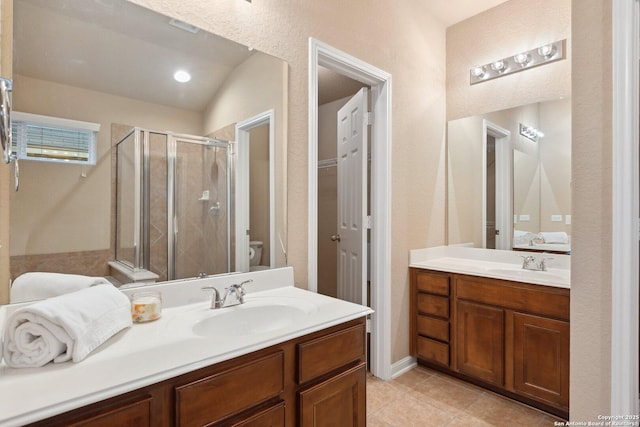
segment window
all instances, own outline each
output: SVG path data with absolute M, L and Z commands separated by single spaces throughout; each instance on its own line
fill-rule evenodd
M 12 129 L 13 151 L 19 160 L 31 160 L 60 162 L 92 165 L 96 165 L 96 153 L 97 133 L 100 128 L 99 124 L 18 112 L 13 111 L 12 116 Z

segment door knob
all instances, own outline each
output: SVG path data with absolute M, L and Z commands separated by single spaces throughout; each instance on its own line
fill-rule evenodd
M 336 241 L 340 242 L 341 241 L 341 237 L 338 233 L 337 235 L 333 235 L 330 237 L 331 241 Z

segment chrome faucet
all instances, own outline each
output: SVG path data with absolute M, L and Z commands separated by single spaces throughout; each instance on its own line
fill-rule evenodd
M 517 255 L 524 259 L 523 260 L 522 269 L 534 271 L 547 271 L 546 260 L 554 258 L 545 257 L 544 253 L 537 262 L 535 256 L 531 255 Z
M 212 286 L 202 287 L 201 290 L 213 290 L 211 305 L 211 309 L 216 309 L 238 305 L 244 303 L 244 297 L 246 293 L 244 285 L 254 281 L 250 279 L 244 281 L 239 284 L 233 284 L 226 288 L 224 295 L 221 299 L 220 294 L 216 288 Z M 232 297 L 233 295 L 233 299 L 229 300 Z

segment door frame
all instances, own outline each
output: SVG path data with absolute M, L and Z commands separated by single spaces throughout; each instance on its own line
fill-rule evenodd
M 250 156 L 250 130 L 266 124 L 269 124 L 269 220 L 270 234 L 269 238 L 270 258 L 269 264 L 272 269 L 275 265 L 275 169 L 274 165 L 275 155 L 275 111 L 271 109 L 237 123 L 235 127 L 236 138 L 235 199 L 236 206 L 235 213 L 235 271 L 249 271 L 249 261 L 250 237 L 247 232 L 250 226 L 249 199 L 250 192 L 249 183 L 250 166 L 249 162 Z M 246 237 L 241 239 L 240 235 Z
M 638 227 L 640 210 L 639 165 L 639 100 L 640 18 L 638 1 L 621 1 L 612 2 L 612 58 L 613 92 L 612 129 L 613 173 L 612 243 L 611 362 L 611 414 L 636 414 L 640 411 L 639 392 L 639 324 L 638 298 L 639 294 L 639 240 Z
M 513 191 L 512 166 L 512 157 L 511 132 L 483 118 L 483 134 L 482 138 L 483 144 L 483 168 L 482 175 L 483 179 L 482 204 L 482 247 L 486 249 L 487 197 L 487 189 L 486 185 L 487 173 L 487 135 L 492 135 L 495 139 L 496 170 L 495 174 L 496 184 L 495 196 L 496 208 L 496 229 L 501 230 L 501 234 L 496 238 L 496 247 L 500 241 L 500 247 L 495 249 L 511 250 L 512 233 L 513 232 L 511 224 L 512 214 L 512 195 Z M 498 212 L 502 212 L 499 220 Z
M 309 66 L 308 169 L 308 289 L 317 293 L 317 259 L 318 155 L 318 67 L 322 66 L 371 87 L 371 101 L 374 126 L 371 133 L 371 215 L 372 219 L 371 240 L 371 307 L 375 312 L 371 317 L 371 373 L 377 377 L 386 380 L 392 378 L 391 353 L 391 245 L 391 164 L 392 150 L 391 123 L 392 79 L 390 74 L 318 40 L 311 37 L 309 41 Z

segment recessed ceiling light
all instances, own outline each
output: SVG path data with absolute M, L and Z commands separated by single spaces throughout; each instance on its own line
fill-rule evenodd
M 179 70 L 174 73 L 174 79 L 179 82 L 183 83 L 187 82 L 191 80 L 191 75 L 187 72 L 183 70 Z

